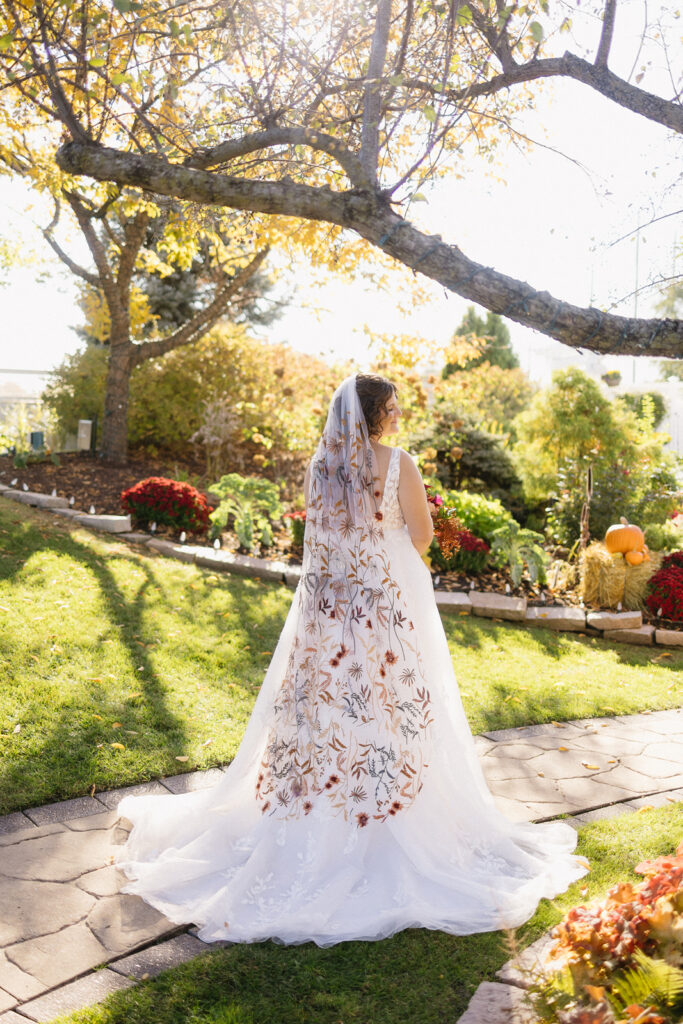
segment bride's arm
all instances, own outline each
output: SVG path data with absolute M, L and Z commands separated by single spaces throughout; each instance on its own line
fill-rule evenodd
M 401 461 L 398 494 L 400 506 L 409 531 L 412 542 L 420 555 L 424 554 L 429 547 L 433 536 L 433 525 L 424 485 L 419 470 L 407 452 L 401 450 Z

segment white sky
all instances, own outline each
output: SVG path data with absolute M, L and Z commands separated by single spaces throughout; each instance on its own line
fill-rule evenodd
M 491 169 L 473 158 L 464 179 L 442 182 L 427 192 L 428 202 L 413 205 L 409 217 L 421 227 L 458 246 L 470 257 L 577 304 L 609 307 L 636 287 L 636 227 L 683 206 L 680 184 L 681 142 L 667 130 L 621 108 L 578 83 L 559 81 L 547 84 L 523 128 L 531 137 L 547 146 L 525 154 L 508 145 L 502 165 L 493 169 L 506 183 L 485 176 Z M 273 341 L 287 341 L 295 348 L 335 358 L 352 358 L 361 366 L 368 360 L 366 324 L 376 332 L 409 333 L 444 341 L 453 333 L 468 303 L 433 286 L 433 300 L 407 317 L 397 312 L 395 299 L 359 282 L 351 284 L 332 279 L 320 286 L 303 262 L 289 273 L 297 288 L 292 307 L 266 333 Z M 15 271 L 9 287 L 1 290 L 0 368 L 51 369 L 79 345 L 71 327 L 79 322 L 73 280 L 56 265 L 54 275 L 37 283 L 35 271 Z M 590 365 L 591 360 L 531 330 L 508 324 L 524 370 L 541 383 L 548 383 L 551 368 L 564 364 Z M 680 214 L 641 230 L 638 246 L 638 285 L 674 272 L 674 242 L 682 236 Z M 0 206 L 5 210 L 0 231 L 43 253 L 45 248 L 35 225 L 47 223 L 51 214 L 39 205 L 25 212 L 27 197 L 22 185 L 0 179 Z M 627 78 L 638 53 L 644 14 L 643 0 L 620 0 L 611 68 Z M 606 365 L 620 368 L 624 377 L 643 383 L 656 378 L 658 367 L 650 361 L 610 357 Z M 641 85 L 668 96 L 673 92 L 666 69 L 656 62 L 647 68 Z M 653 315 L 658 290 L 641 291 L 637 301 L 637 315 Z M 634 296 L 616 304 L 615 311 L 630 315 L 636 312 Z M 38 382 L 27 376 L 15 380 L 31 391 Z M 563 35 L 558 46 L 575 49 L 572 39 Z M 72 250 L 79 259 L 87 259 L 77 240 Z M 675 50 L 678 40 L 671 38 L 668 44 Z M 609 245 L 630 232 L 628 239 Z

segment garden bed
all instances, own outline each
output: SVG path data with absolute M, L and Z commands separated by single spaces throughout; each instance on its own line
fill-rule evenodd
M 134 453 L 126 466 L 115 467 L 106 465 L 89 452 L 60 454 L 58 466 L 48 459 L 19 468 L 15 467 L 10 456 L 0 456 L 0 483 L 9 486 L 16 479 L 15 487 L 21 490 L 24 483 L 30 491 L 49 494 L 55 489 L 58 496 L 73 500 L 74 508 L 87 511 L 93 506 L 97 514 L 121 515 L 121 492 L 146 477 L 161 476 L 176 479 L 189 477 L 196 483 L 201 483 L 202 464 L 189 461 L 183 463 Z M 474 572 L 431 570 L 435 588 L 450 593 L 476 591 L 526 598 L 527 607 L 577 607 L 581 605 L 578 589 L 571 587 L 553 589 L 547 585 L 532 581 L 525 572 L 519 585 L 515 587 L 508 569 L 504 567 Z M 260 556 L 296 566 L 301 564 L 302 550 L 293 548 L 289 529 L 274 529 L 273 546 L 262 551 Z M 643 622 L 661 629 L 682 630 L 683 622 L 655 616 L 646 607 L 642 611 Z M 221 537 L 221 548 L 226 551 L 238 553 L 239 545 L 234 534 L 226 530 Z M 156 536 L 177 541 L 177 531 L 159 526 Z
M 0 483 L 9 486 L 15 478 L 19 489 L 25 483 L 29 490 L 49 494 L 55 489 L 59 497 L 74 498 L 74 507 L 87 511 L 93 505 L 97 514 L 121 514 L 121 492 L 141 480 L 151 476 L 198 479 L 201 475 L 203 466 L 201 462 L 182 462 L 153 458 L 147 455 L 132 455 L 127 466 L 107 466 L 89 452 L 59 454 L 59 466 L 49 459 L 19 468 L 15 467 L 11 455 L 0 456 Z

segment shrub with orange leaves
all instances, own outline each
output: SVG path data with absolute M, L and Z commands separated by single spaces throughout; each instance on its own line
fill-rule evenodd
M 556 1021 L 560 1024 L 679 1024 L 683 1019 L 683 978 L 679 979 L 682 990 L 665 1000 L 649 999 L 627 1004 L 618 998 L 620 981 L 632 972 L 641 970 L 644 962 L 679 972 L 683 965 L 683 846 L 682 842 L 674 854 L 640 862 L 634 870 L 646 878 L 637 886 L 625 881 L 611 888 L 603 899 L 571 909 L 551 933 L 555 941 L 549 952 L 545 977 L 531 988 L 533 1002 L 543 1021 Z

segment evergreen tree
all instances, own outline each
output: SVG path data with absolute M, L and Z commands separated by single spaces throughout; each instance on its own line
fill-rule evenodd
M 488 311 L 485 317 L 478 315 L 474 306 L 469 306 L 461 322 L 454 335 L 454 341 L 461 338 L 483 342 L 478 355 L 473 357 L 462 364 L 447 363 L 441 373 L 445 379 L 455 372 L 475 368 L 486 362 L 504 369 L 513 369 L 519 367 L 519 361 L 511 345 L 510 333 L 501 316 Z

